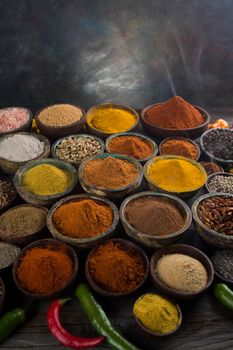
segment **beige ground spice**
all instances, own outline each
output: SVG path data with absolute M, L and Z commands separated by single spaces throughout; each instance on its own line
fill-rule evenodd
M 48 126 L 54 127 L 58 127 L 68 125 L 80 120 L 83 114 L 81 109 L 72 105 L 66 104 L 58 104 L 46 108 L 41 111 L 38 117 L 41 123 Z

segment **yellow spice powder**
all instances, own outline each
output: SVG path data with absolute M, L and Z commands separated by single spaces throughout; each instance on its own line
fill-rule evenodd
M 55 127 L 63 126 L 68 125 L 80 120 L 83 114 L 81 109 L 69 104 L 58 104 L 46 108 L 41 111 L 38 117 L 41 123 L 48 126 Z

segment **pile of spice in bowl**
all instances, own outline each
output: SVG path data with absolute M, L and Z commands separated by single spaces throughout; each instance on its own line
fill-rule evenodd
M 174 155 L 181 156 L 192 159 L 197 161 L 200 155 L 200 151 L 198 146 L 197 145 L 194 141 L 184 138 L 180 138 L 176 137 L 178 138 L 169 138 L 162 141 L 159 147 L 160 154 L 163 155 Z
M 23 204 L 9 209 L 0 216 L 0 238 L 5 241 L 12 242 L 10 243 L 24 244 L 29 243 L 39 237 L 40 234 L 46 225 L 46 218 L 48 210 L 46 208 L 36 205 Z
M 25 108 L 19 107 L 10 107 L 6 108 L 0 109 L 0 134 L 7 133 L 8 133 L 25 129 L 30 128 L 31 121 L 32 115 L 31 111 Z
M 17 193 L 13 185 L 9 180 L 1 179 L 0 180 L 0 211 L 8 206 L 13 202 L 16 197 Z
M 100 245 L 90 252 L 86 261 L 86 276 L 91 286 L 99 293 L 105 296 L 117 296 L 130 294 L 140 287 L 146 280 L 148 273 L 148 260 L 144 252 L 134 244 L 122 239 L 113 239 Z
M 212 162 L 200 162 L 200 163 L 203 167 L 205 170 L 207 174 L 207 176 L 211 175 L 215 173 L 224 172 L 223 168 L 216 163 Z
M 214 267 L 215 273 L 219 278 L 225 282 L 232 284 L 233 284 L 233 251 L 229 249 L 223 250 L 225 249 L 221 250 L 217 250 L 214 254 L 211 259 L 212 262 Z
M 18 246 L 5 242 L 0 242 L 0 270 L 6 269 L 7 268 L 11 266 L 15 261 L 19 255 L 21 250 L 20 249 Z
M 207 190 L 210 192 L 215 192 L 232 193 L 233 195 L 233 174 L 229 173 L 218 173 L 211 175 L 208 179 L 206 185 Z
M 109 137 L 106 141 L 106 148 L 107 152 L 112 153 L 127 155 L 139 160 L 140 161 L 145 161 L 152 157 L 156 155 L 158 150 L 155 142 L 151 139 L 146 136 L 140 134 L 134 133 L 123 133 L 121 134 L 117 134 Z
M 63 138 L 59 140 L 53 145 L 52 150 L 52 157 L 67 161 L 75 165 L 79 165 L 81 162 L 89 157 L 100 154 L 104 152 L 104 144 L 102 140 L 96 137 L 91 136 L 82 134 L 83 135 L 73 135 Z
M 179 196 L 184 197 L 191 196 L 195 194 L 198 190 L 202 188 L 206 181 L 207 175 L 203 167 L 198 163 L 194 161 L 187 158 L 175 156 L 160 156 L 151 159 L 145 164 L 144 169 L 144 175 L 146 179 L 151 190 L 156 190 L 173 193 Z

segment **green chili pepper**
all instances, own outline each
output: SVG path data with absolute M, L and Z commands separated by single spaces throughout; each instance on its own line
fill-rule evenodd
M 112 349 L 117 350 L 138 350 L 140 349 L 129 342 L 120 334 L 116 331 L 107 317 L 104 311 L 95 299 L 91 293 L 87 284 L 81 283 L 76 289 L 76 296 L 79 300 L 89 320 L 97 333 L 106 337 L 106 342 Z
M 220 284 L 216 284 L 214 288 L 214 293 L 218 300 L 229 309 L 232 310 L 233 310 L 233 291 L 226 285 L 222 283 L 218 283 Z

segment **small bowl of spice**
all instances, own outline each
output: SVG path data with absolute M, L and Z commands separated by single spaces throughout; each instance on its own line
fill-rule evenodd
M 136 133 L 119 133 L 109 137 L 106 141 L 106 149 L 108 153 L 122 154 L 125 155 L 130 156 L 138 160 L 142 163 L 157 155 L 158 151 L 158 148 L 155 142 L 150 138 L 144 135 Z
M 0 212 L 8 207 L 13 203 L 16 198 L 17 194 L 17 192 L 12 182 L 8 179 L 0 178 Z
M 21 249 L 16 245 L 10 243 L 4 242 L 0 242 L 0 269 L 1 273 L 2 271 L 11 267 L 19 255 L 21 251 Z
M 126 106 L 118 104 L 112 103 L 105 103 L 92 107 L 86 114 L 86 119 L 87 129 L 90 133 L 98 136 L 104 139 L 113 134 L 134 131 L 138 127 L 139 117 L 136 111 Z
M 224 171 L 224 170 L 221 166 L 216 163 L 212 162 L 208 162 L 204 161 L 199 163 L 204 167 L 205 171 L 206 169 L 207 176 L 217 173 L 223 173 Z
M 206 187 L 207 191 L 211 193 L 216 192 L 230 193 L 233 194 L 233 174 L 223 172 L 225 173 L 216 173 L 209 176 L 206 183 Z
M 184 157 L 176 156 L 168 156 L 161 156 L 155 157 L 148 161 L 144 166 L 144 176 L 146 179 L 150 190 L 158 192 L 162 192 L 175 195 L 181 198 L 189 198 L 195 195 L 204 185 L 207 179 L 207 175 L 203 167 L 197 162 L 193 160 Z
M 21 245 L 25 245 L 43 236 L 44 230 L 46 226 L 46 217 L 48 212 L 47 208 L 37 205 L 27 204 L 24 204 L 11 208 L 4 212 L 0 217 L 0 238 L 4 241 Z
M 141 164 L 134 158 L 122 155 L 105 153 L 102 155 L 91 157 L 81 163 L 78 172 L 80 184 L 86 192 L 92 194 L 104 197 L 117 198 L 122 198 L 136 191 L 139 187 L 142 181 L 143 175 L 143 170 Z
M 8 134 L 0 139 L 0 166 L 4 172 L 10 174 L 14 174 L 19 168 L 21 166 L 32 160 L 40 159 L 48 157 L 50 152 L 50 144 L 47 138 L 42 135 L 33 133 L 22 132 L 20 133 Z
M 124 239 L 111 239 L 95 248 L 90 252 L 87 258 L 85 268 L 86 277 L 91 287 L 98 293 L 107 297 L 118 297 L 128 295 L 134 292 L 143 285 L 147 278 L 149 270 L 149 266 L 148 259 L 144 251 L 138 246 Z
M 195 142 L 190 139 L 182 137 L 178 137 L 174 138 L 167 138 L 162 141 L 159 146 L 159 153 L 162 155 L 172 155 L 181 156 L 198 161 L 201 152 L 199 147 Z
M 66 161 L 70 163 L 76 167 L 78 167 L 82 161 L 92 156 L 97 155 L 104 153 L 105 146 L 103 141 L 97 137 L 85 134 L 71 135 L 60 139 L 55 142 L 52 146 L 51 153 L 53 158 L 55 158 Z
M 136 321 L 139 327 L 144 331 L 152 336 L 161 337 L 167 336 L 172 334 L 176 332 L 179 328 L 182 322 L 182 313 L 179 305 L 174 302 L 170 299 L 159 294 L 152 293 L 148 293 L 139 297 L 136 301 L 133 308 L 133 313 Z
M 13 265 L 13 278 L 16 285 L 21 292 L 29 296 L 39 299 L 45 299 L 61 295 L 66 289 L 72 285 L 76 278 L 78 270 L 78 259 L 76 253 L 73 248 L 66 244 L 52 239 L 42 239 L 34 242 L 24 248 Z
M 75 187 L 77 180 L 77 172 L 75 167 L 68 163 L 63 161 L 52 159 L 44 159 L 40 160 L 32 161 L 19 168 L 14 177 L 14 184 L 20 196 L 28 203 L 44 205 L 50 205 L 71 192 Z
M 37 112 L 35 116 L 35 121 L 38 128 L 40 132 L 51 139 L 55 139 L 67 136 L 71 134 L 80 133 L 78 132 L 82 131 L 85 125 L 85 112 L 81 107 L 69 104 L 56 104 L 45 107 Z
M 192 220 L 192 215 L 190 210 L 186 203 L 177 197 L 156 192 L 147 191 L 135 194 L 125 199 L 122 204 L 120 210 L 120 217 L 125 230 L 128 236 L 145 246 L 156 248 L 173 243 L 182 237 L 191 224 Z
M 8 108 L 4 108 L 0 109 L 0 136 L 7 135 L 5 134 L 24 131 L 28 131 L 31 129 L 32 119 L 32 114 L 31 110 L 28 109 L 23 107 L 6 107 Z
M 178 299 L 191 300 L 201 295 L 212 284 L 214 276 L 214 270 L 211 262 L 207 256 L 198 249 L 188 245 L 180 244 L 169 245 L 156 251 L 152 257 L 150 263 L 150 272 L 153 284 L 161 292 Z
M 216 276 L 223 282 L 229 284 L 233 287 L 233 250 L 229 249 L 220 249 L 222 250 L 217 250 L 211 258 Z
M 51 208 L 47 218 L 47 225 L 54 238 L 71 244 L 79 248 L 89 249 L 94 247 L 94 246 L 110 237 L 114 232 L 119 220 L 119 216 L 117 207 L 107 199 L 83 194 L 66 197 L 59 201 Z
M 222 248 L 233 248 L 233 194 L 228 194 L 220 192 L 221 193 L 211 193 L 201 196 L 195 200 L 192 206 L 192 212 L 197 231 L 201 238 L 211 245 Z

